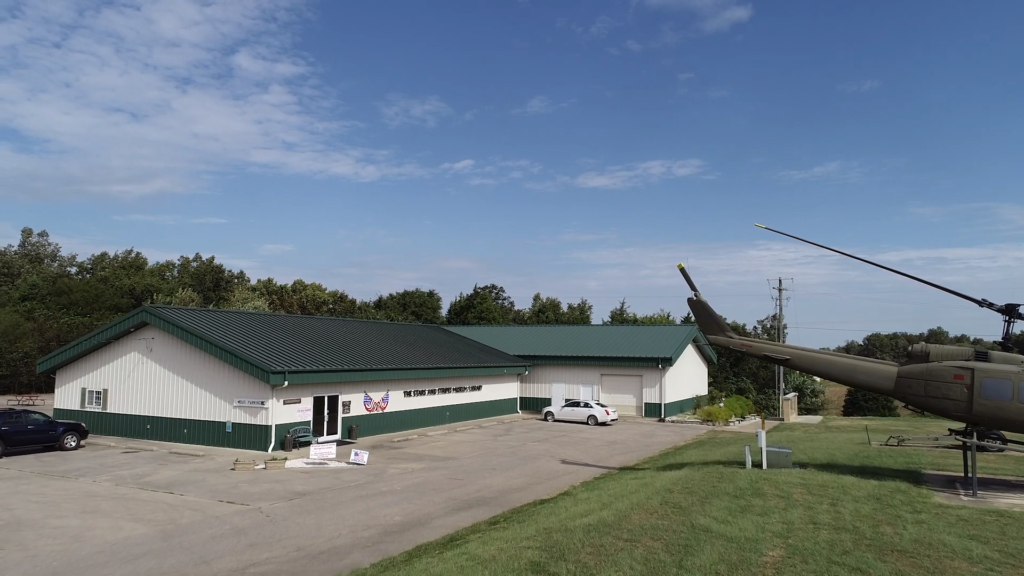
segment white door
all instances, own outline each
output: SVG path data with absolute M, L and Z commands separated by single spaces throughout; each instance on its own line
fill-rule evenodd
M 582 383 L 581 386 L 581 395 L 580 400 L 587 401 L 594 401 L 594 385 L 589 383 Z
M 565 382 L 553 382 L 551 385 L 551 405 L 555 407 L 561 407 L 565 402 Z
M 643 415 L 642 377 L 638 375 L 601 375 L 601 401 L 615 408 L 620 415 Z

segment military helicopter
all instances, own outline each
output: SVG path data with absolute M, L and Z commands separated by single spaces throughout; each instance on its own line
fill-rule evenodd
M 910 346 L 908 362 L 903 365 L 892 362 L 737 336 L 702 296 L 682 263 L 677 266 L 693 294 L 687 301 L 699 327 L 711 344 L 738 351 L 750 356 L 847 386 L 889 396 L 912 408 L 965 424 L 961 429 L 949 429 L 952 436 L 1005 446 L 1009 443 L 1002 431 L 1024 433 L 1024 356 L 1013 353 L 1011 339 L 1015 322 L 1024 319 L 1020 304 L 1011 303 L 999 305 L 984 299 L 977 299 L 934 283 L 850 254 L 757 224 L 761 228 L 861 261 L 935 288 L 1001 314 L 1003 318 L 1003 334 L 999 343 L 1002 351 L 975 350 L 969 347 L 920 343 Z

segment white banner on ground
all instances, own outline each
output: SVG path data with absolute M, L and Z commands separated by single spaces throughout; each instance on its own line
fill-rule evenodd
M 334 459 L 338 455 L 336 454 L 337 446 L 335 442 L 328 442 L 326 443 L 315 443 L 310 446 L 310 450 L 309 457 L 312 459 Z

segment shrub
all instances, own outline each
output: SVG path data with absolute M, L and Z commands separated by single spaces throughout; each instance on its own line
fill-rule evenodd
M 748 399 L 739 395 L 732 395 L 724 401 L 724 407 L 728 409 L 734 416 L 743 418 L 755 412 L 754 404 Z
M 883 395 L 852 388 L 847 391 L 842 410 L 843 417 L 871 416 L 892 417 L 899 416 L 895 402 L 892 398 Z
M 699 417 L 704 421 L 710 421 L 716 424 L 724 424 L 728 422 L 732 416 L 732 412 L 728 408 L 715 405 L 700 409 L 698 412 Z

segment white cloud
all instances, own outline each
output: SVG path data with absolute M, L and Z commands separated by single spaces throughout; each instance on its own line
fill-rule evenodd
M 877 80 L 863 80 L 859 81 L 853 81 L 844 83 L 837 86 L 836 89 L 841 92 L 848 93 L 863 93 L 874 89 L 880 86 L 881 82 Z
M 980 226 L 988 232 L 997 231 L 1012 234 L 1024 234 L 1024 205 L 1019 204 L 988 202 L 971 203 L 934 206 L 914 206 L 908 209 L 914 215 L 936 222 L 942 222 L 953 219 L 960 224 L 971 222 L 970 226 Z
M 183 219 L 172 215 L 127 214 L 128 215 L 116 215 L 112 216 L 113 219 L 121 221 L 142 222 L 149 222 L 171 224 L 175 224 Z M 227 219 L 215 217 L 195 217 L 186 219 L 184 221 L 195 224 L 217 224 L 228 223 Z
M 627 165 L 610 167 L 602 171 L 592 171 L 581 174 L 572 179 L 570 183 L 583 188 L 600 188 L 613 189 L 634 187 L 658 181 L 667 178 L 676 178 L 690 176 L 700 173 L 704 168 L 705 162 L 695 159 L 669 161 L 665 160 L 655 160 Z
M 576 101 L 570 100 L 556 105 L 550 98 L 540 95 L 531 99 L 521 108 L 513 110 L 514 114 L 531 115 L 549 114 L 560 108 L 567 107 Z
M 776 177 L 781 180 L 792 182 L 824 180 L 828 181 L 847 182 L 859 179 L 864 171 L 857 163 L 838 161 L 832 161 L 804 170 L 785 170 L 777 173 Z
M 624 43 L 625 47 L 635 53 L 639 53 L 643 50 L 643 46 L 637 42 L 633 40 L 629 40 Z
M 695 74 L 691 73 L 681 73 L 677 75 L 677 77 L 680 82 L 684 82 L 689 80 L 695 77 Z
M 257 3 L 213 2 L 194 0 L 125 0 L 116 4 L 86 7 L 80 3 L 24 2 L 0 10 L 0 55 L 5 63 L 0 83 L 0 127 L 14 136 L 0 137 L 0 194 L 43 195 L 95 194 L 132 196 L 203 189 L 206 177 L 226 170 L 268 170 L 369 181 L 422 174 L 416 165 L 396 161 L 387 153 L 345 145 L 339 138 L 355 124 L 335 117 L 338 104 L 316 83 L 314 64 L 291 49 L 295 28 L 306 14 L 299 4 L 285 0 L 263 0 Z
M 471 159 L 467 159 L 453 163 L 445 163 L 440 166 L 441 169 L 453 173 L 463 173 L 471 171 L 476 162 Z
M 588 30 L 588 35 L 599 38 L 603 38 L 607 36 L 611 29 L 617 27 L 620 23 L 611 18 L 601 14 L 595 21 Z
M 726 31 L 735 25 L 747 22 L 753 15 L 753 8 L 751 4 L 739 4 L 734 0 L 642 0 L 646 6 L 657 9 L 685 10 L 696 14 L 699 20 L 698 28 L 708 34 Z
M 145 222 L 166 223 L 172 223 L 176 221 L 175 217 L 167 215 L 156 215 L 134 214 L 129 214 L 127 215 L 116 215 L 112 216 L 113 219 L 121 221 Z
M 621 51 L 617 48 L 611 47 L 604 49 L 609 53 L 616 56 L 621 55 Z
M 266 244 L 259 247 L 257 251 L 261 254 L 266 255 L 277 255 L 294 250 L 294 245 L 278 244 Z
M 420 99 L 412 98 L 396 93 L 386 95 L 385 101 L 377 104 L 384 122 L 392 128 L 406 124 L 430 127 L 436 126 L 442 117 L 453 114 L 453 110 L 449 106 L 442 102 L 438 96 L 430 96 Z

